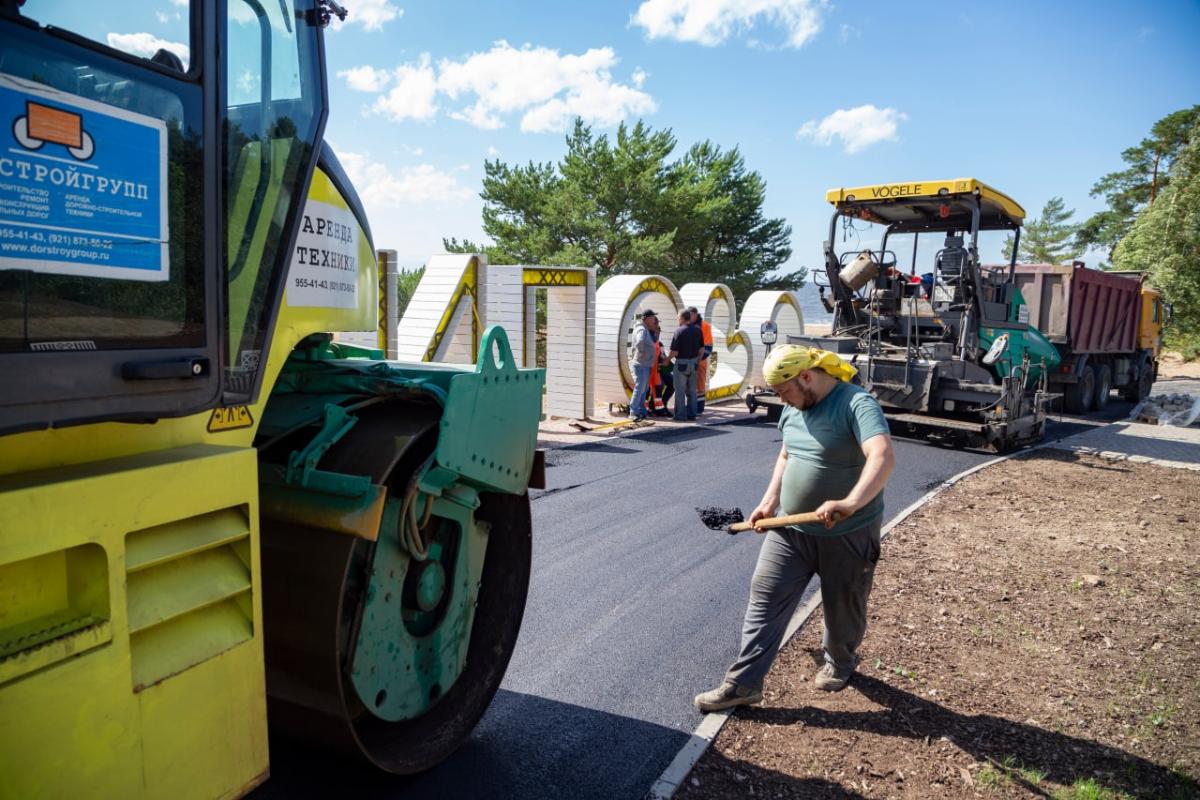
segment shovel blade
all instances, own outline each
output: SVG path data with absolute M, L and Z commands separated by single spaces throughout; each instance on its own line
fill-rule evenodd
M 727 531 L 733 524 L 741 522 L 745 519 L 741 508 L 701 507 L 697 507 L 696 510 L 705 526 L 711 530 Z

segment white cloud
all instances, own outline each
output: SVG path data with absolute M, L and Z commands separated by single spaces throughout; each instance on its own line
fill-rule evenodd
M 128 34 L 114 33 L 108 33 L 106 39 L 109 46 L 132 54 L 148 58 L 152 57 L 159 49 L 164 49 L 179 56 L 186 68 L 189 61 L 189 49 L 186 44 L 162 40 L 150 33 L 141 32 Z
M 365 65 L 337 72 L 338 77 L 345 79 L 351 89 L 364 92 L 379 92 L 391 81 L 391 75 L 388 71 Z
M 252 70 L 249 68 L 244 68 L 235 79 L 235 85 L 238 90 L 241 98 L 256 98 L 259 92 L 259 88 L 261 81 L 261 74 L 256 70 Z
M 334 16 L 331 27 L 335 30 L 339 30 L 343 27 L 354 24 L 358 24 L 368 31 L 381 31 L 385 23 L 398 19 L 404 14 L 403 9 L 397 7 L 387 0 L 354 0 L 353 4 L 347 2 L 348 14 L 344 24 Z
M 494 146 L 489 145 L 486 152 L 486 156 L 494 158 L 500 156 L 500 151 Z
M 165 24 L 169 23 L 171 19 L 171 15 L 165 12 L 161 11 L 155 11 L 155 16 L 160 24 Z
M 434 117 L 438 109 L 436 102 L 437 82 L 428 54 L 422 54 L 416 65 L 403 65 L 394 71 L 392 77 L 394 84 L 390 91 L 378 98 L 373 106 L 373 110 L 397 121 L 408 119 L 428 120 Z
M 471 198 L 474 194 L 473 190 L 462 185 L 453 174 L 441 171 L 429 164 L 400 168 L 397 172 L 384 163 L 372 161 L 368 155 L 341 151 L 338 156 L 350 180 L 358 190 L 367 209 L 369 217 L 375 217 L 374 209 L 392 208 L 403 205 L 449 203 Z
M 856 39 L 861 37 L 861 30 L 850 24 L 844 23 L 840 25 L 839 32 L 839 41 L 842 43 L 846 43 L 852 39 Z
M 665 38 L 711 46 L 719 45 L 731 37 L 761 24 L 782 28 L 786 35 L 786 45 L 797 48 L 804 45 L 820 31 L 826 0 L 644 0 L 631 18 L 631 24 L 642 27 L 650 39 Z
M 171 0 L 171 3 L 176 6 L 183 7 L 188 7 L 190 0 Z
M 907 115 L 892 108 L 879 109 L 870 104 L 848 109 L 840 109 L 819 121 L 807 121 L 796 133 L 797 139 L 808 140 L 818 145 L 829 146 L 835 138 L 841 140 L 846 153 L 853 154 L 879 142 L 897 139 L 898 123 L 908 119 Z
M 657 106 L 652 97 L 639 89 L 615 82 L 610 71 L 619 62 L 612 48 L 592 48 L 581 54 L 562 54 L 551 48 L 525 46 L 519 50 L 500 40 L 487 52 L 476 53 L 459 62 L 444 60 L 439 63 L 438 88 L 452 100 L 471 97 L 475 102 L 451 114 L 485 130 L 503 127 L 503 115 L 522 112 L 521 129 L 528 132 L 562 131 L 574 116 L 605 126 L 614 125 L 629 115 L 653 112 Z
M 354 88 L 370 92 L 392 87 L 377 98 L 370 110 L 398 121 L 407 119 L 430 120 L 439 112 L 439 98 L 460 104 L 448 111 L 451 117 L 488 131 L 504 127 L 507 116 L 520 114 L 520 128 L 528 132 L 561 132 L 576 115 L 588 122 L 611 127 L 631 115 L 653 112 L 658 107 L 652 97 L 641 89 L 648 75 L 641 69 L 635 70 L 631 86 L 613 81 L 611 70 L 619 61 L 611 48 L 592 48 L 581 54 L 560 54 L 558 50 L 527 45 L 519 49 L 499 40 L 489 51 L 474 53 L 459 61 L 444 59 L 433 65 L 428 52 L 389 73 L 366 65 L 338 73 Z

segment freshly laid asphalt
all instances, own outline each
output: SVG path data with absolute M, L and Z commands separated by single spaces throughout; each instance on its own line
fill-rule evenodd
M 547 489 L 533 493 L 534 546 L 532 580 L 519 642 L 500 692 L 475 732 L 453 756 L 430 772 L 407 780 L 384 776 L 357 764 L 272 739 L 272 778 L 253 796 L 286 798 L 354 795 L 385 798 L 642 798 L 702 718 L 691 706 L 692 695 L 716 684 L 733 657 L 760 539 L 752 533 L 731 536 L 704 528 L 696 514 L 696 506 L 739 506 L 748 514 L 762 495 L 780 445 L 779 432 L 760 415 L 756 420 L 708 427 L 662 428 L 548 452 Z M 944 480 L 994 456 L 897 439 L 897 466 L 885 492 L 886 516 L 895 515 Z M 1056 439 L 1089 429 L 1089 424 L 1068 418 L 1048 425 L 1047 439 Z M 1114 402 L 1104 417 L 1115 418 L 1128 406 Z

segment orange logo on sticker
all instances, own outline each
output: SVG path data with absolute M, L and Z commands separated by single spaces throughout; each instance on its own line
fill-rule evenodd
M 25 149 L 38 150 L 47 143 L 62 145 L 75 158 L 82 161 L 88 160 L 94 155 L 95 149 L 94 141 L 84 128 L 81 115 L 31 101 L 26 101 L 26 115 L 14 120 L 13 132 L 16 139 Z

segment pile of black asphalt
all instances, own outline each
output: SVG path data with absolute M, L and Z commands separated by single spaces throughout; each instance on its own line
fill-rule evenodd
M 742 510 L 738 508 L 713 507 L 695 507 L 705 527 L 714 530 L 725 531 L 732 525 L 745 520 Z

